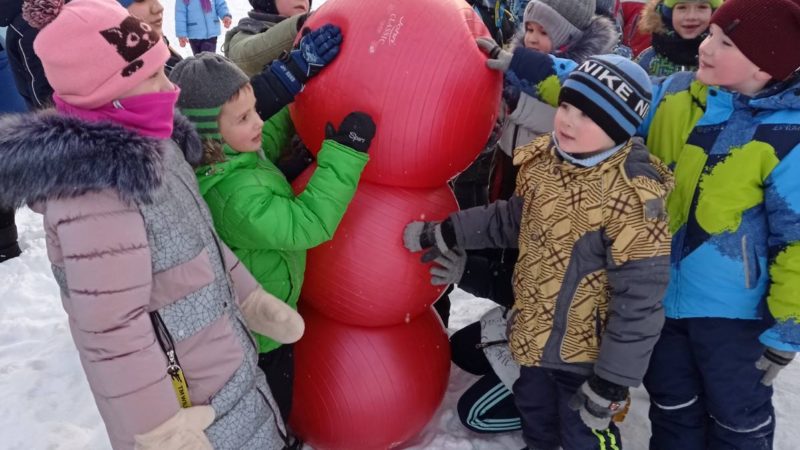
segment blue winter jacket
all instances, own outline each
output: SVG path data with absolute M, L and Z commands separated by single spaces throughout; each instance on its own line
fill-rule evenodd
M 231 15 L 225 0 L 211 0 L 211 11 L 207 14 L 203 12 L 201 5 L 200 0 L 190 0 L 188 5 L 182 0 L 175 0 L 175 19 L 176 35 L 179 37 L 187 37 L 190 39 L 206 39 L 219 36 L 221 34 L 220 19 Z
M 679 72 L 669 77 L 653 79 L 654 91 L 652 106 L 639 132 L 647 138 L 648 148 L 674 170 L 676 187 L 667 201 L 672 234 L 671 279 L 664 301 L 667 318 L 713 317 L 737 319 L 757 319 L 771 315 L 777 323 L 761 335 L 761 342 L 776 349 L 800 352 L 800 79 L 772 85 L 753 98 L 699 83 L 691 72 Z M 516 51 L 510 67 L 523 82 L 523 89 L 555 105 L 561 83 L 576 66 L 574 62 L 522 49 Z

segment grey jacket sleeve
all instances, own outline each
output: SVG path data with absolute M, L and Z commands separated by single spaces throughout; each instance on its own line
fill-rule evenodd
M 607 274 L 612 293 L 609 309 L 607 324 L 603 335 L 599 356 L 594 369 L 596 374 L 605 380 L 621 385 L 634 387 L 640 385 L 649 363 L 650 357 L 664 323 L 665 317 L 662 301 L 669 279 L 669 256 L 657 256 L 641 260 L 629 261 L 619 266 L 607 268 Z
M 485 206 L 471 208 L 451 214 L 450 218 L 453 224 L 458 246 L 463 249 L 504 248 L 517 248 L 523 205 L 523 197 L 513 196 L 507 201 L 500 200 Z
M 528 139 L 517 143 L 517 147 L 527 144 L 535 137 L 544 133 L 552 132 L 553 128 L 554 119 L 557 109 L 547 103 L 522 92 L 516 108 L 508 117 L 512 122 L 525 128 L 529 135 Z

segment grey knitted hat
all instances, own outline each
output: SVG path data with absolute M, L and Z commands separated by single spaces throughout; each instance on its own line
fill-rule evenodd
M 583 32 L 589 25 L 595 13 L 596 5 L 596 0 L 532 0 L 527 5 L 523 16 L 525 22 L 537 22 L 544 28 L 551 40 L 554 50 L 570 45 L 582 36 Z
M 169 79 L 181 89 L 177 106 L 196 126 L 200 135 L 206 138 L 220 139 L 218 123 L 218 118 L 222 105 L 227 101 L 244 85 L 250 81 L 247 75 L 233 63 L 223 56 L 214 53 L 202 52 L 195 56 L 187 58 L 179 62 L 172 70 Z

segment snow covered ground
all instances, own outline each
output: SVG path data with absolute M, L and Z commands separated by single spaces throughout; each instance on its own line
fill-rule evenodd
M 98 413 L 70 337 L 57 286 L 51 275 L 40 216 L 27 209 L 18 211 L 17 220 L 23 256 L 0 264 L 0 400 L 0 450 L 101 450 L 110 448 L 103 424 Z M 425 430 L 405 448 L 417 450 L 499 450 L 518 449 L 523 446 L 519 433 L 482 435 L 470 432 L 461 426 L 455 408 L 459 396 L 476 378 L 453 366 L 450 383 L 444 402 Z M 800 438 L 800 429 L 792 426 L 800 422 L 800 361 L 788 367 L 777 380 L 775 402 L 778 413 L 778 429 L 775 448 L 779 450 L 794 450 Z M 648 442 L 647 395 L 643 390 L 635 390 L 632 411 L 622 425 L 623 443 L 626 449 L 645 450 Z M 452 297 L 451 332 L 478 319 L 493 304 L 457 290 Z
M 41 217 L 26 208 L 16 214 L 23 256 L 0 265 L 0 400 L 0 450 L 47 450 L 109 449 L 109 443 L 70 337 L 57 286 L 52 277 L 47 259 Z M 482 435 L 470 432 L 461 426 L 455 408 L 459 396 L 476 378 L 453 366 L 450 385 L 442 406 L 425 430 L 408 445 L 408 449 L 465 450 L 498 450 L 517 449 L 523 446 L 520 434 Z M 779 450 L 794 450 L 800 440 L 800 428 L 793 426 L 800 422 L 800 362 L 796 362 L 784 371 L 776 382 L 775 402 L 778 413 L 778 428 L 775 448 Z M 649 423 L 647 417 L 648 398 L 644 390 L 635 390 L 632 410 L 621 427 L 625 449 L 646 450 L 649 436 Z M 461 291 L 454 291 L 451 324 L 452 332 L 479 318 L 483 312 L 492 306 L 491 302 L 473 297 Z M 173 14 L 174 0 L 162 0 L 165 4 L 164 27 L 166 35 L 175 43 Z M 228 0 L 236 23 L 250 9 L 247 0 Z M 314 0 L 314 6 L 318 7 L 325 0 Z M 188 47 L 180 50 L 185 55 L 191 54 Z

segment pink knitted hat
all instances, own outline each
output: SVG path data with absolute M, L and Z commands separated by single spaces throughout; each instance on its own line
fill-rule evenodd
M 169 56 L 169 50 L 160 35 L 147 24 L 132 16 L 114 0 L 73 0 L 64 6 L 63 0 L 26 0 L 23 6 L 23 16 L 33 26 L 41 29 L 34 42 L 35 53 L 40 57 L 47 78 L 55 93 L 69 104 L 86 109 L 93 109 L 113 101 L 151 76 L 164 65 Z

